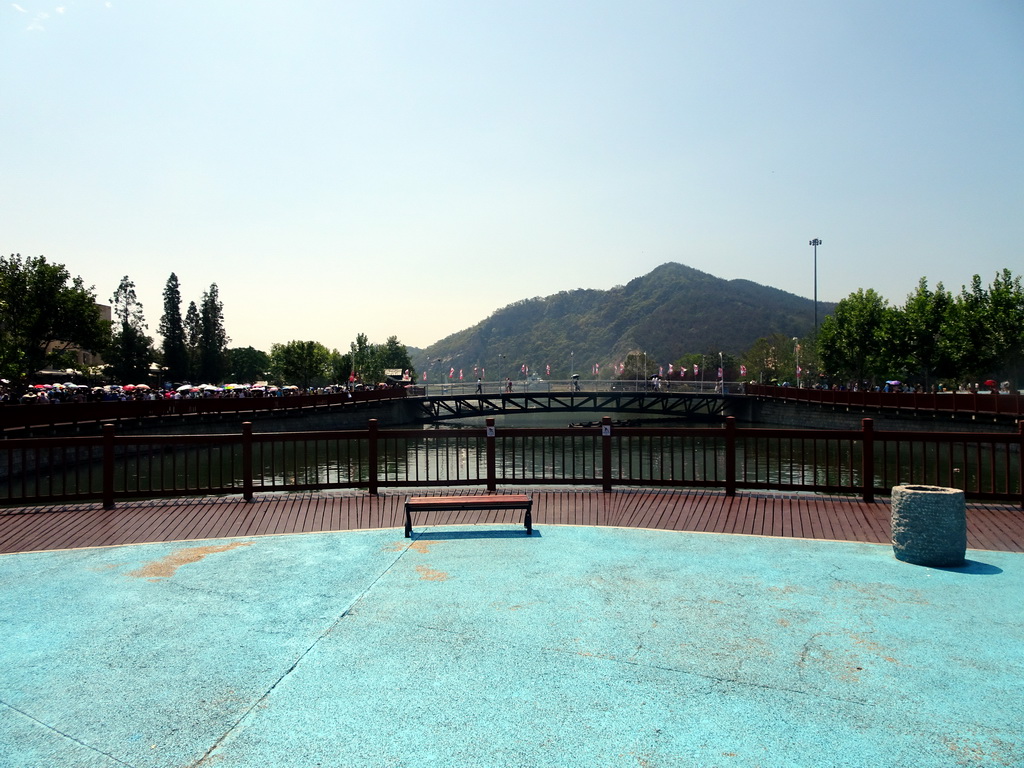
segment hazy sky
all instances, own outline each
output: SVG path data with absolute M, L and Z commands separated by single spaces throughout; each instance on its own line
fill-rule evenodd
M 901 304 L 922 275 L 957 291 L 977 272 L 987 283 L 1004 266 L 1024 274 L 1024 4 L 1018 0 L 829 1 L 635 0 L 616 2 L 392 0 L 307 2 L 70 0 L 60 5 L 23 0 L 0 7 L 0 139 L 0 250 L 62 262 L 107 302 L 124 274 L 134 280 L 153 336 L 162 313 L 162 291 L 171 271 L 180 279 L 185 307 L 216 282 L 233 347 L 312 339 L 344 351 L 357 332 L 380 344 L 391 334 L 410 346 L 426 346 L 517 300 L 579 287 L 609 289 L 673 260 L 724 278 L 744 278 L 811 298 L 814 290 L 812 238 L 818 237 L 818 299 L 835 301 L 868 286 Z

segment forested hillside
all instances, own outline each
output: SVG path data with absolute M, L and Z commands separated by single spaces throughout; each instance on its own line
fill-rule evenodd
M 689 353 L 739 355 L 758 339 L 778 332 L 787 336 L 807 336 L 814 328 L 814 301 L 745 280 L 725 280 L 677 263 L 666 263 L 644 276 L 608 290 L 572 290 L 546 297 L 523 300 L 501 309 L 474 326 L 418 351 L 415 360 L 418 371 L 427 371 L 429 380 L 438 381 L 441 370 L 446 378 L 452 368 L 470 378 L 475 367 L 486 369 L 486 379 L 499 379 L 520 372 L 523 364 L 546 378 L 549 365 L 551 378 L 568 378 L 570 371 L 591 375 L 595 364 L 600 366 L 602 377 L 631 351 L 645 352 L 653 365 L 666 365 Z M 835 305 L 819 303 L 819 319 Z

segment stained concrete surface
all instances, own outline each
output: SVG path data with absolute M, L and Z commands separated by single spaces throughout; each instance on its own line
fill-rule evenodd
M 145 545 L 0 556 L 0 766 L 182 767 L 187 766 L 643 766 L 1024 766 L 1024 555 L 970 550 L 964 568 L 930 569 L 898 562 L 889 546 L 623 529 L 542 526 L 531 536 L 503 526 L 423 527 L 408 541 L 400 529 Z

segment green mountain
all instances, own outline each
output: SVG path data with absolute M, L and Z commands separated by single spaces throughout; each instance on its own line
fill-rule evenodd
M 644 276 L 608 290 L 572 290 L 545 297 L 522 300 L 498 310 L 484 321 L 412 353 L 418 371 L 428 371 L 428 380 L 436 382 L 453 368 L 471 380 L 475 366 L 485 368 L 488 381 L 518 375 L 523 365 L 545 378 L 564 379 L 574 372 L 591 376 L 594 364 L 599 364 L 602 374 L 610 373 L 611 365 L 622 362 L 631 351 L 645 352 L 652 366 L 668 364 L 689 353 L 716 355 L 720 352 L 739 356 L 759 338 L 776 333 L 802 337 L 814 331 L 814 301 L 745 280 L 725 280 L 678 263 L 665 263 Z M 832 310 L 835 304 L 818 303 L 819 319 Z

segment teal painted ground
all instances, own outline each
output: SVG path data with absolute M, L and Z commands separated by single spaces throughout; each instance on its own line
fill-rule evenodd
M 150 545 L 0 556 L 0 765 L 24 768 L 235 766 L 644 766 L 1024 766 L 1024 555 L 970 551 L 968 567 L 945 571 L 896 562 L 888 546 L 599 528 L 541 527 L 532 538 L 513 527 L 421 528 L 411 542 L 392 530 Z

